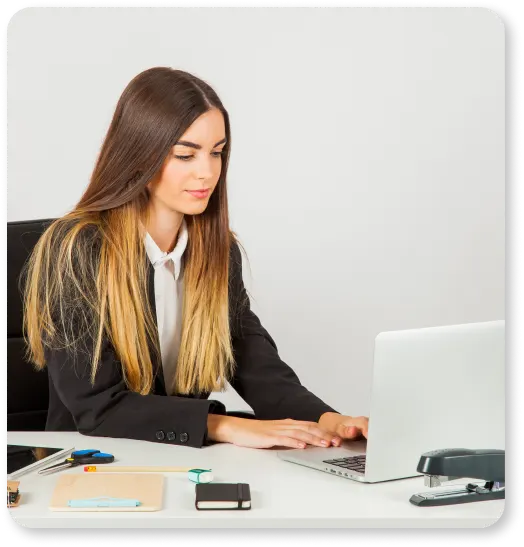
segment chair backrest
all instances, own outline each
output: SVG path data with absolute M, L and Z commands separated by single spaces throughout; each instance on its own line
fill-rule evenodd
M 33 365 L 25 360 L 24 355 L 26 347 L 23 336 L 23 309 L 20 276 L 23 266 L 28 259 L 37 241 L 45 230 L 54 219 L 45 219 L 41 220 L 7 222 L 7 389 L 7 408 L 8 412 L 7 430 L 32 431 L 44 430 L 47 415 L 49 395 L 48 390 L 48 376 L 46 370 L 36 371 Z

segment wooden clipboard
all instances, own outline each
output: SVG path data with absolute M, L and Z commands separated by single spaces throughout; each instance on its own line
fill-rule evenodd
M 96 511 L 112 512 L 129 511 L 157 511 L 162 508 L 164 475 L 150 473 L 146 474 L 108 473 L 87 473 L 83 474 L 66 474 L 59 477 L 48 508 L 53 511 L 71 511 L 75 512 Z M 68 506 L 69 500 L 74 500 L 96 498 L 104 496 L 114 498 L 135 499 L 140 501 L 140 505 L 132 507 L 103 507 L 77 508 Z

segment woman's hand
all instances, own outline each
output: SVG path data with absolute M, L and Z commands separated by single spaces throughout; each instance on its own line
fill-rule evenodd
M 305 448 L 307 444 L 323 447 L 340 444 L 341 440 L 335 433 L 331 433 L 325 430 L 316 422 L 298 421 L 290 419 L 280 420 L 267 420 L 246 419 L 228 416 L 209 414 L 208 419 L 208 438 L 218 442 L 228 442 L 238 446 L 254 448 L 270 448 L 275 446 L 295 448 Z
M 350 440 L 356 440 L 363 437 L 367 439 L 368 433 L 368 426 L 369 418 L 362 416 L 356 417 L 346 416 L 331 412 L 326 412 L 320 418 L 318 424 L 323 429 L 329 431 L 343 439 Z

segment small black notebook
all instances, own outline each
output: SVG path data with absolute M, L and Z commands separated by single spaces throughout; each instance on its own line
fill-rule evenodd
M 196 495 L 195 505 L 198 510 L 209 510 L 224 509 L 245 510 L 251 508 L 251 497 L 249 484 L 243 483 L 204 483 L 196 485 L 195 491 Z

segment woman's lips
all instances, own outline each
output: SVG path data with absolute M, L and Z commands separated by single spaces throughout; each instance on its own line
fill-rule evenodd
M 203 190 L 195 190 L 193 191 L 187 190 L 188 193 L 193 196 L 200 199 L 206 198 L 209 194 L 210 189 L 207 189 Z

